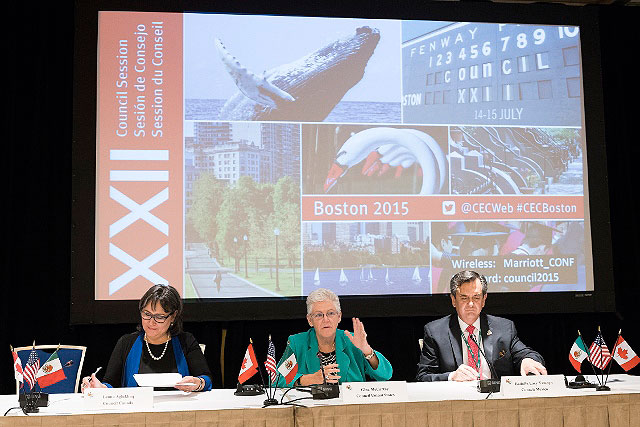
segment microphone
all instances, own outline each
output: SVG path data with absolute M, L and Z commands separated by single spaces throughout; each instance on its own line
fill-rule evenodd
M 326 375 L 325 376 L 324 365 L 322 364 L 322 360 L 320 360 L 320 365 L 323 378 L 323 384 L 327 384 Z M 318 357 L 320 358 L 319 355 Z
M 501 381 L 498 377 L 497 373 L 492 363 L 488 359 L 482 349 L 482 348 L 476 340 L 473 334 L 469 334 L 470 339 L 476 344 L 480 353 L 487 363 L 489 367 L 491 373 L 494 378 L 482 380 L 479 380 L 478 385 L 478 391 L 482 393 L 491 393 L 500 391 L 500 387 Z
M 335 398 L 339 397 L 340 392 L 338 384 L 331 384 L 327 383 L 326 377 L 320 354 L 318 351 L 317 356 L 320 362 L 320 365 L 323 377 L 323 384 L 311 385 L 310 387 L 313 400 L 314 399 L 326 399 Z

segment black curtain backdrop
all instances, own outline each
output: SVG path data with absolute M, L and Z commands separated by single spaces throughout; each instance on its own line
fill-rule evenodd
M 75 197 L 87 197 L 71 191 L 71 144 L 95 144 L 95 140 L 74 141 L 72 131 L 74 120 L 83 120 L 83 106 L 73 106 L 74 6 L 72 2 L 10 4 L 3 31 L 4 106 L 3 122 L 5 153 L 1 155 L 4 190 L 2 262 L 2 295 L 0 302 L 0 394 L 15 393 L 9 345 L 29 345 L 34 338 L 40 344 L 62 343 L 88 346 L 84 369 L 88 373 L 106 364 L 118 336 L 134 330 L 135 325 L 69 325 L 72 240 L 71 206 Z M 509 315 L 515 322 L 522 340 L 542 353 L 551 373 L 574 373 L 568 361 L 568 351 L 580 328 L 590 344 L 599 324 L 610 347 L 619 328 L 631 346 L 640 353 L 640 305 L 639 277 L 635 264 L 640 258 L 639 243 L 637 162 L 638 152 L 638 70 L 637 66 L 639 7 L 596 6 L 600 24 L 605 126 L 609 180 L 591 185 L 609 185 L 610 201 L 591 200 L 591 210 L 610 209 L 612 224 L 594 224 L 595 228 L 611 226 L 617 312 L 611 313 Z M 291 321 L 247 321 L 186 323 L 185 327 L 207 346 L 206 357 L 214 374 L 214 387 L 235 387 L 239 366 L 249 338 L 253 337 L 259 360 L 265 360 L 267 334 L 272 334 L 278 355 L 284 350 L 287 335 L 307 329 L 306 320 Z M 386 355 L 394 365 L 394 380 L 413 380 L 418 356 L 417 339 L 421 337 L 423 325 L 433 318 L 421 317 L 363 318 L 372 346 Z M 95 158 L 85 158 L 76 165 L 90 167 Z M 350 329 L 350 319 L 344 319 L 340 327 Z M 226 333 L 225 350 L 221 359 L 221 344 Z M 623 372 L 615 363 L 611 373 Z M 93 183 L 87 183 L 85 190 L 91 191 Z M 420 2 L 415 7 L 425 7 L 428 3 Z M 224 376 L 220 360 L 225 362 Z M 94 248 L 80 248 L 92 252 Z M 639 373 L 640 367 L 630 373 Z

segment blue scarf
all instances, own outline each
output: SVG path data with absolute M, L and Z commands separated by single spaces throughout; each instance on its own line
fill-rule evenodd
M 143 347 L 143 340 L 144 334 L 141 332 L 134 343 L 127 357 L 124 368 L 122 382 L 121 380 L 122 387 L 137 387 L 137 383 L 132 374 L 138 374 Z M 171 339 L 177 367 L 178 371 L 182 376 L 186 376 L 190 375 L 184 354 L 178 338 L 174 336 Z

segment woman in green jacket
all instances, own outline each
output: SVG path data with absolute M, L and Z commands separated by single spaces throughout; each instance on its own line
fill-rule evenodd
M 305 332 L 290 336 L 285 352 L 279 365 L 294 353 L 299 367 L 296 374 L 288 384 L 282 375 L 278 380 L 278 387 L 297 385 L 306 386 L 312 384 L 331 383 L 365 381 L 365 375 L 375 380 L 387 381 L 392 377 L 392 367 L 388 360 L 369 345 L 363 323 L 357 318 L 353 318 L 353 332 L 336 329 L 342 317 L 338 295 L 328 289 L 320 288 L 310 293 L 307 299 L 307 321 L 312 328 Z

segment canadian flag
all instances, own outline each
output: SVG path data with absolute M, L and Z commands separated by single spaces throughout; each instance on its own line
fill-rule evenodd
M 296 357 L 293 352 L 288 358 L 284 360 L 278 368 L 278 371 L 282 374 L 286 381 L 286 383 L 292 382 L 296 375 L 298 370 L 298 366 Z
M 242 384 L 258 372 L 258 365 L 254 350 L 252 344 L 249 344 L 244 357 L 240 370 L 238 378 L 239 383 Z
M 615 345 L 615 349 L 613 357 L 620 366 L 626 371 L 631 369 L 640 363 L 640 359 L 623 338 L 622 336 L 619 336 L 617 341 Z
M 23 371 L 22 367 L 21 360 L 17 354 L 12 348 L 11 350 L 14 362 L 14 374 L 15 378 L 19 383 L 23 383 L 24 382 L 23 377 Z

